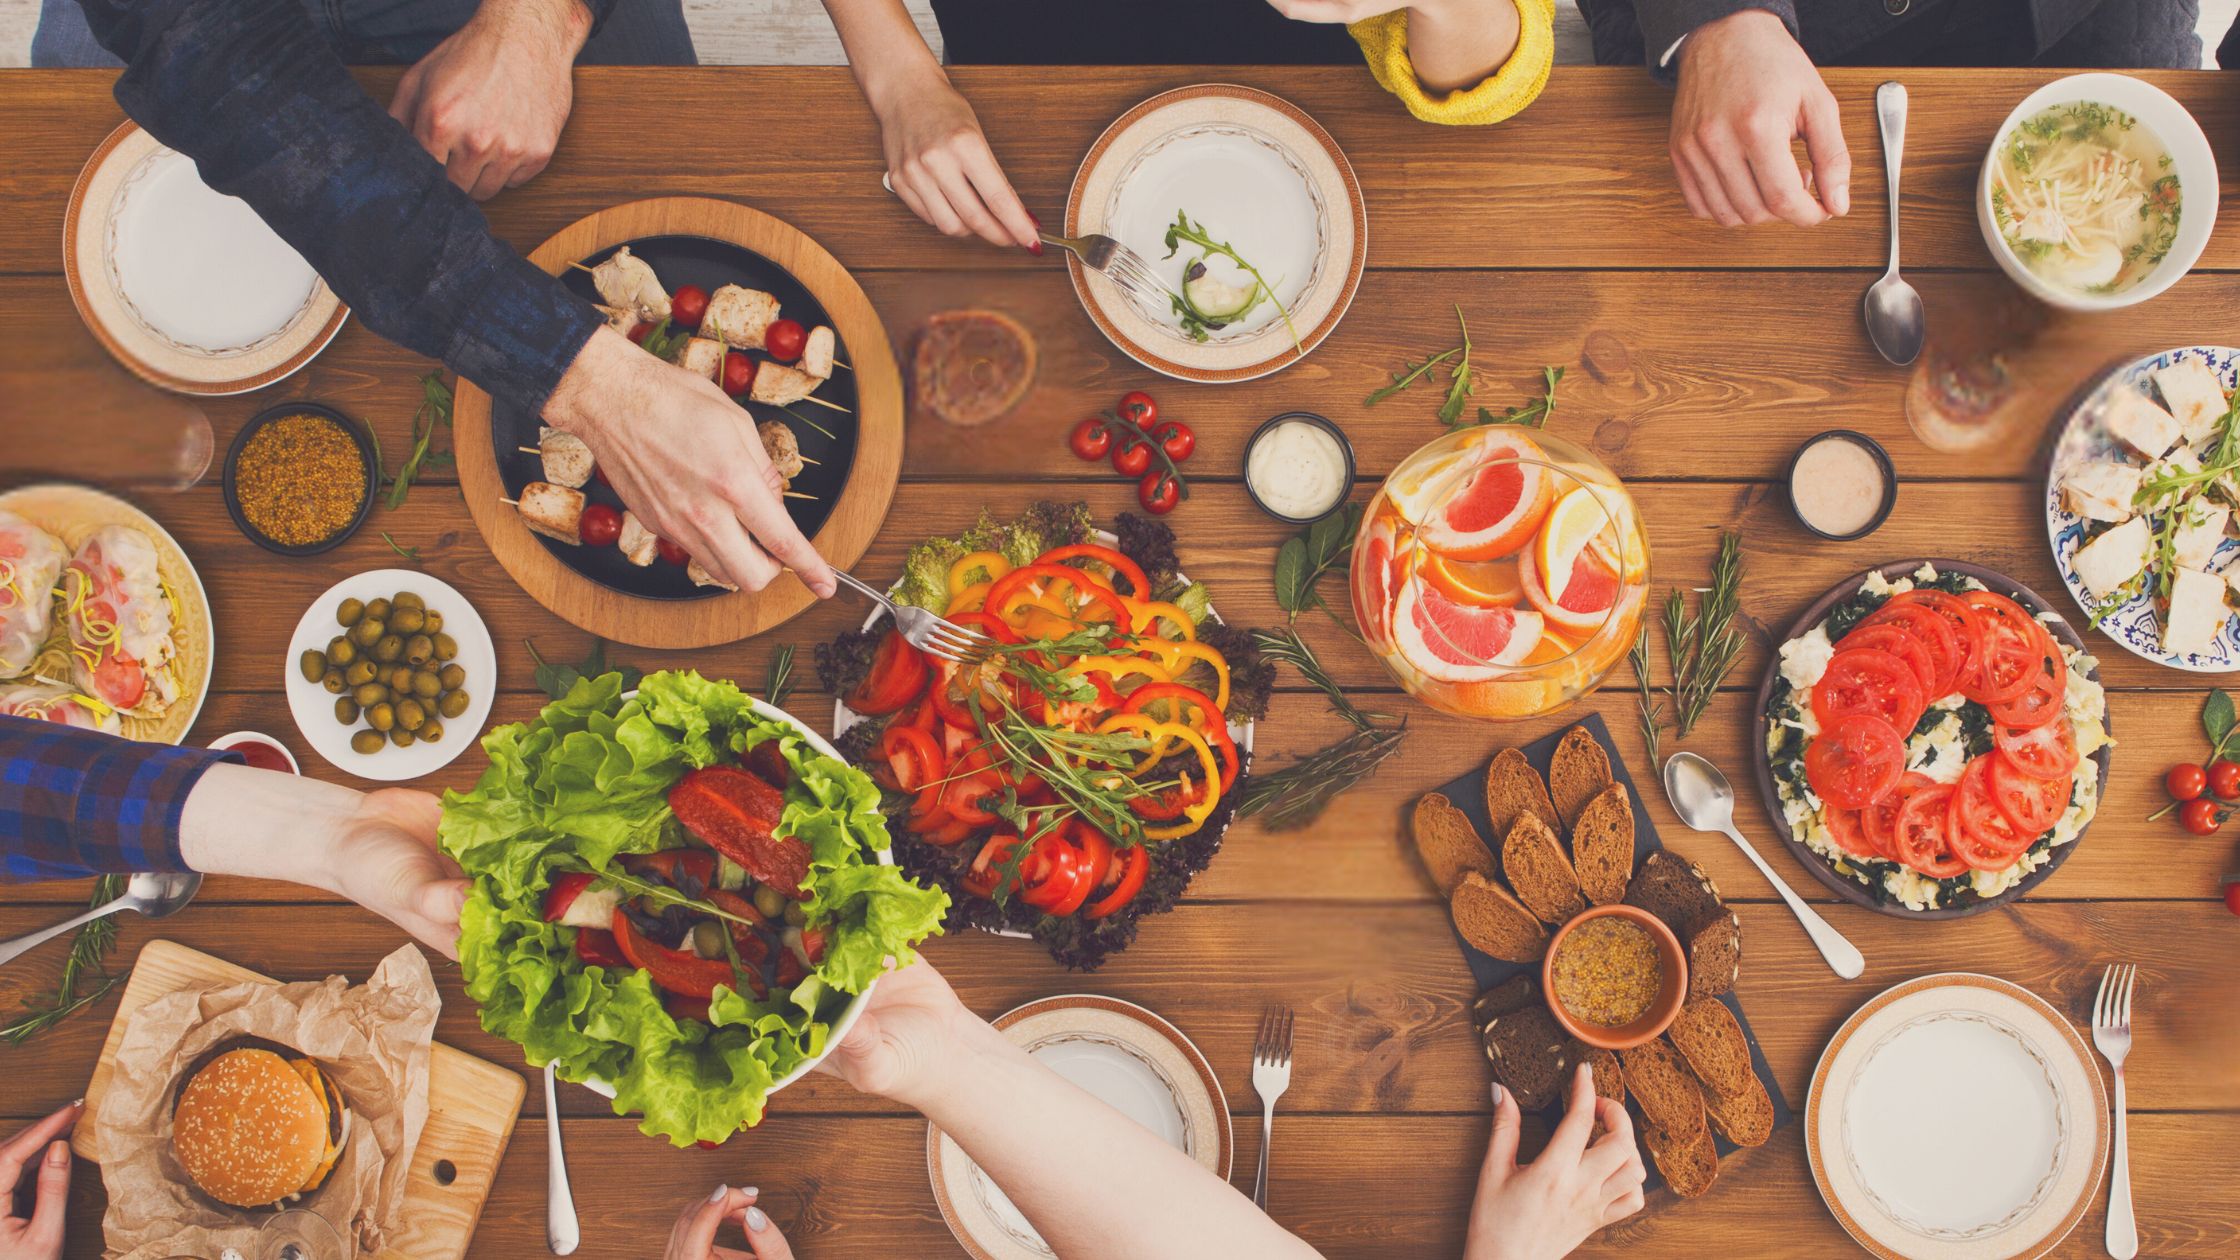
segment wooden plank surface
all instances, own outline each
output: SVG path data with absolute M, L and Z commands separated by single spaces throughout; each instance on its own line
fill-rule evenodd
M 1305 406 L 1343 423 L 1361 455 L 1357 495 L 1439 428 L 1423 395 L 1362 407 L 1395 362 L 1451 344 L 1455 303 L 1469 315 L 1484 404 L 1522 400 L 1544 364 L 1568 367 L 1553 430 L 1590 446 L 1630 481 L 1648 525 L 1657 588 L 1701 584 L 1724 526 L 1745 536 L 1744 657 L 1689 746 L 1748 782 L 1750 696 L 1777 635 L 1818 594 L 1861 567 L 1911 555 L 1951 555 L 2004 570 L 2067 610 L 2042 534 L 2042 440 L 2059 403 L 2105 365 L 2168 345 L 2220 340 L 2240 282 L 2240 234 L 2213 239 L 2205 268 L 2141 309 L 2091 320 L 2047 315 L 1988 268 L 1967 197 L 1988 131 L 2045 72 L 1906 72 L 1916 102 L 1907 176 L 1908 255 L 1942 351 L 1998 351 L 2015 383 L 2013 431 L 1977 456 L 1938 455 L 1913 439 L 1904 413 L 1911 373 L 1884 365 L 1859 334 L 1856 296 L 1882 263 L 1881 212 L 1867 99 L 1882 72 L 1832 73 L 1861 178 L 1851 219 L 1814 231 L 1724 232 L 1684 219 L 1663 154 L 1666 95 L 1633 70 L 1565 71 L 1534 111 L 1500 129 L 1417 126 L 1353 70 L 1221 70 L 1308 107 L 1350 153 L 1370 202 L 1372 266 L 1349 317 L 1313 358 L 1276 378 L 1216 390 L 1148 379 L 1095 335 L 1057 268 L 929 234 L 878 189 L 876 136 L 844 71 L 585 72 L 559 162 L 489 208 L 498 232 L 524 250 L 583 213 L 636 196 L 683 191 L 742 199 L 802 226 L 855 271 L 904 355 L 929 313 L 970 303 L 1010 310 L 1042 338 L 1043 374 L 1025 408 L 972 433 L 910 416 L 902 487 L 861 572 L 888 579 L 914 540 L 1041 497 L 1084 497 L 1104 516 L 1132 505 L 1131 487 L 1063 451 L 1070 422 L 1138 386 L 1198 430 L 1197 493 L 1177 517 L 1183 562 L 1236 622 L 1275 623 L 1270 566 L 1287 531 L 1253 512 L 1236 478 L 1245 436 L 1271 412 Z M 1411 707 L 1410 745 L 1386 770 L 1301 833 L 1239 825 L 1186 901 L 1097 974 L 1065 973 L 1032 946 L 969 933 L 928 947 L 974 1009 L 990 1015 L 1048 993 L 1095 990 L 1158 1008 L 1206 1048 L 1240 1117 L 1256 1111 L 1246 1069 L 1258 1007 L 1282 999 L 1300 1010 L 1300 1068 L 1278 1124 L 1273 1213 L 1334 1256 L 1455 1254 L 1484 1137 L 1485 1063 L 1463 1016 L 1471 986 L 1442 909 L 1411 858 L 1401 822 L 1416 795 L 1570 719 L 1489 727 Z M 1710 869 L 1746 920 L 1742 1000 L 1793 1105 L 1828 1034 L 1883 985 L 1938 970 L 1980 970 L 2017 980 L 2080 1019 L 2105 961 L 2141 963 L 2140 1047 L 2131 1065 L 2135 1178 L 2146 1254 L 2220 1256 L 2240 1247 L 2240 1185 L 2202 1175 L 2240 1141 L 2240 1019 L 2224 999 L 2240 946 L 2216 883 L 2239 863 L 2230 834 L 2194 839 L 2152 813 L 2163 767 L 2202 755 L 2196 713 L 2209 680 L 2150 667 L 2098 638 L 2119 748 L 2102 816 L 2064 868 L 2018 908 L 1934 927 L 1831 904 L 1828 913 L 1870 959 L 1859 983 L 1834 982 L 1765 883 L 1724 840 L 1685 832 L 1656 792 L 1647 803 L 1667 841 Z M 720 1152 L 670 1151 L 578 1088 L 562 1094 L 589 1257 L 641 1255 L 683 1202 L 719 1180 L 757 1184 L 807 1255 L 957 1255 L 925 1186 L 922 1121 L 817 1076 L 779 1097 L 767 1127 Z M 498 642 L 495 722 L 529 717 L 538 704 L 524 638 L 556 660 L 581 657 L 589 640 L 528 600 L 492 561 L 445 472 L 331 554 L 284 563 L 241 539 L 212 486 L 133 495 L 180 538 L 209 585 L 220 635 L 215 689 L 194 736 L 262 728 L 307 755 L 279 692 L 286 636 L 308 601 L 343 575 L 396 563 L 382 530 L 475 600 Z M 0 183 L 0 383 L 35 387 L 39 432 L 141 419 L 139 398 L 69 315 L 57 250 L 62 201 L 84 155 L 118 118 L 105 74 L 0 76 L 0 118 L 16 141 Z M 160 935 L 285 978 L 365 973 L 399 938 L 385 922 L 302 888 L 216 878 L 186 915 L 123 925 L 120 962 Z M 1709 1199 L 1684 1204 L 1663 1195 L 1587 1249 L 1652 1255 L 1840 1253 L 1846 1243 L 1815 1197 L 1795 1130 L 1731 1164 Z M 1089 139 L 1128 104 L 1207 70 L 1068 71 L 1064 94 L 1036 72 L 959 73 L 1030 205 L 1056 206 Z M 1777 479 L 1799 441 L 1831 426 L 1870 432 L 1889 446 L 1903 477 L 1897 514 L 1868 540 L 1828 545 L 1794 525 Z M 422 362 L 353 323 L 311 369 L 272 391 L 204 404 L 219 451 L 250 413 L 287 398 L 318 398 L 371 421 L 392 453 L 407 440 Z M 0 1132 L 79 1094 L 107 1027 L 114 997 L 25 1047 L 0 1047 Z M 778 641 L 801 645 L 795 711 L 821 727 L 830 708 L 809 677 L 809 645 L 861 619 L 862 606 L 831 603 L 761 639 L 685 654 L 618 649 L 620 659 L 758 681 Z M 543 1239 L 542 1091 L 534 1089 L 477 1235 L 474 1255 L 536 1255 Z M 826 125 L 771 134 L 744 152 L 714 132 L 666 125 L 682 89 L 720 109 L 784 97 Z M 1257 748 L 1275 764 L 1334 737 L 1320 699 L 1287 676 Z M 1404 706 L 1380 666 L 1319 614 L 1298 623 L 1347 687 Z M 0 888 L 0 938 L 51 921 L 87 892 L 85 882 Z M 445 1042 L 518 1068 L 518 1052 L 480 1031 L 451 964 L 439 963 Z M 2208 75 L 2157 76 L 2219 136 L 2240 125 L 2240 86 Z M 0 484 L 58 470 L 98 478 L 103 465 L 48 447 L 0 452 Z M 1642 772 L 1630 673 L 1590 701 Z M 0 1011 L 51 986 L 58 948 L 0 972 Z M 95 1254 L 99 1189 L 85 1177 L 73 1195 L 73 1255 Z M 464 787 L 482 766 L 473 751 L 423 786 Z M 2099 1208 L 2058 1254 L 2098 1254 Z M 1771 860 L 1807 897 L 1830 901 L 1790 856 Z M 1237 1166 L 1248 1181 L 1257 1137 L 1242 1123 Z M 1760 809 L 1744 805 L 1743 828 L 1771 845 Z M 395 72 L 363 76 L 384 97 Z

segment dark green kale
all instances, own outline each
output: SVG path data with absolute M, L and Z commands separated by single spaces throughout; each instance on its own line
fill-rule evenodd
M 1276 666 L 1263 656 L 1254 642 L 1250 631 L 1224 623 L 1208 620 L 1200 625 L 1197 638 L 1221 653 L 1230 664 L 1230 694 L 1227 716 L 1234 722 L 1258 721 L 1266 718 L 1276 675 Z
M 1142 568 L 1154 589 L 1166 586 L 1176 577 L 1178 569 L 1174 532 L 1165 523 L 1139 513 L 1125 512 L 1119 515 L 1114 523 L 1119 549 Z
M 829 642 L 816 644 L 814 651 L 815 666 L 820 685 L 827 694 L 840 698 L 855 687 L 868 675 L 878 647 L 889 627 L 884 617 L 866 629 L 845 631 Z

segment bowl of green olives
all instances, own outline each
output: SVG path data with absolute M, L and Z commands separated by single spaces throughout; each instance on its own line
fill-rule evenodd
M 365 778 L 388 782 L 416 778 L 445 766 L 477 739 L 489 715 L 496 676 L 494 645 L 482 620 L 455 588 L 424 573 L 385 568 L 346 579 L 311 602 L 291 639 L 287 689 L 292 715 L 311 746 L 336 767 Z

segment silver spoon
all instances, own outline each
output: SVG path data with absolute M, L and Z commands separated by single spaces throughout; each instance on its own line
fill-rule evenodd
M 568 1256 L 576 1250 L 580 1242 L 579 1222 L 573 1203 L 564 1154 L 553 1064 L 548 1062 L 544 1070 L 545 1101 L 547 1114 L 548 1172 L 548 1210 L 547 1225 L 548 1247 L 554 1255 Z
M 1876 106 L 1885 158 L 1889 212 L 1890 260 L 1885 274 L 1867 290 L 1864 303 L 1865 320 L 1871 340 L 1882 355 L 1894 365 L 1908 365 L 1918 357 L 1925 341 L 1925 312 L 1920 294 L 1899 275 L 1900 178 L 1907 116 L 1908 90 L 1899 82 L 1881 83 L 1876 92 Z
M 152 918 L 166 917 L 186 905 L 198 890 L 202 877 L 198 872 L 177 873 L 139 873 L 131 876 L 123 895 L 54 926 L 0 944 L 0 964 L 10 961 L 38 945 L 99 918 L 129 909 Z
M 1833 970 L 1843 979 L 1855 979 L 1863 973 L 1865 965 L 1862 953 L 1791 890 L 1733 825 L 1734 792 L 1728 780 L 1713 764 L 1693 753 L 1679 751 L 1666 760 L 1663 772 L 1665 790 L 1678 816 L 1690 828 L 1700 832 L 1722 832 L 1734 842 L 1783 899 Z

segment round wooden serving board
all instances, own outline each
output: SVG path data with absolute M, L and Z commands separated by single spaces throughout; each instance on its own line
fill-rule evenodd
M 1867 887 L 1837 872 L 1830 862 L 1793 834 L 1778 805 L 1779 798 L 1765 750 L 1769 731 L 1766 710 L 1780 666 L 1779 646 L 1809 632 L 1821 622 L 1835 605 L 1856 593 L 1871 572 L 1891 580 L 1910 575 L 1927 562 L 1941 572 L 1957 573 L 1976 580 L 1992 591 L 2012 597 L 2036 618 L 2053 611 L 2054 619 L 2043 623 L 2066 648 L 2089 650 L 2067 618 L 2035 591 L 1992 569 L 1957 560 L 1916 558 L 1880 565 L 1848 577 L 1824 594 L 1772 646 L 1772 658 L 1754 698 L 1752 766 L 1761 801 L 1776 832 L 1805 869 L 1842 900 L 1877 912 L 1907 919 L 1953 919 L 1971 916 L 2016 901 L 2050 877 L 2083 842 L 2092 825 L 2089 821 L 2069 844 L 2052 847 L 2049 861 L 2000 894 L 1963 906 L 1916 911 L 1895 902 L 1878 901 Z M 2098 765 L 2100 802 L 2105 805 L 2113 742 L 2090 755 Z M 2112 737 L 2112 723 L 2105 713 L 2103 719 Z M 2100 673 L 2094 668 L 2088 675 L 2097 683 Z
M 903 388 L 890 341 L 866 294 L 834 257 L 804 233 L 751 207 L 711 198 L 669 197 L 632 202 L 594 213 L 563 229 L 528 255 L 532 262 L 555 276 L 580 259 L 644 236 L 698 236 L 737 244 L 777 263 L 814 296 L 829 314 L 853 366 L 858 410 L 855 460 L 837 501 L 811 542 L 830 563 L 847 568 L 864 555 L 883 519 L 898 482 L 903 442 Z M 698 648 L 732 642 L 769 630 L 808 608 L 814 596 L 789 572 L 760 592 L 737 592 L 696 600 L 659 600 L 631 596 L 598 583 L 561 563 L 500 499 L 506 495 L 491 437 L 492 399 L 469 381 L 459 381 L 454 410 L 454 441 L 461 484 L 470 514 L 501 565 L 539 604 L 584 630 L 620 643 L 660 649 Z

